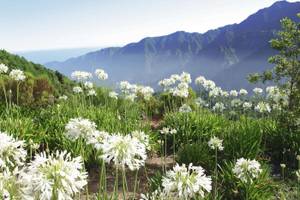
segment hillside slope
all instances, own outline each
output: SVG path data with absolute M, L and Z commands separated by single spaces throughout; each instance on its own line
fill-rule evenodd
M 51 70 L 39 64 L 36 64 L 32 62 L 27 61 L 26 59 L 17 55 L 12 54 L 4 50 L 0 50 L 0 63 L 2 63 L 8 66 L 10 70 L 15 69 L 19 69 L 25 72 L 25 73 L 29 80 L 43 82 L 45 83 L 43 84 L 48 84 L 52 91 L 54 95 L 65 92 L 66 89 L 69 89 L 72 84 L 72 81 L 70 80 L 65 76 L 60 73 L 61 72 Z M 38 86 L 42 87 L 41 85 Z

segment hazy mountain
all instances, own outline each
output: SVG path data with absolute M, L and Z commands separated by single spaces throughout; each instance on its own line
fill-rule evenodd
M 138 42 L 129 44 L 123 47 L 107 48 L 61 62 L 54 62 L 48 63 L 45 65 L 68 75 L 74 70 L 80 70 L 93 71 L 97 68 L 103 68 L 109 73 L 111 81 L 129 80 L 133 82 L 156 85 L 157 81 L 173 73 L 179 73 L 183 71 L 191 73 L 193 78 L 203 75 L 214 80 L 223 87 L 230 88 L 250 87 L 245 77 L 250 73 L 263 70 L 271 67 L 267 62 L 267 58 L 274 53 L 269 44 L 269 40 L 274 37 L 276 32 L 280 29 L 280 19 L 287 17 L 297 20 L 296 15 L 300 10 L 300 2 L 292 3 L 280 1 L 267 8 L 260 10 L 243 21 L 239 24 L 228 25 L 202 34 L 198 33 L 189 33 L 181 31 L 170 34 L 165 36 L 145 38 Z

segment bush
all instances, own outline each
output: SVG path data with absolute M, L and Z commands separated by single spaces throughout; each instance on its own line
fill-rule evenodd
M 277 185 L 271 180 L 269 169 L 265 166 L 263 166 L 263 170 L 259 177 L 253 180 L 254 181 L 250 184 L 241 183 L 241 181 L 235 177 L 232 170 L 235 165 L 231 162 L 227 162 L 221 170 L 219 180 L 221 180 L 219 183 L 220 192 L 218 193 L 222 195 L 221 199 L 228 200 L 239 200 L 243 199 L 254 200 L 265 200 L 274 199 L 277 188 Z M 248 198 L 245 197 L 248 196 Z

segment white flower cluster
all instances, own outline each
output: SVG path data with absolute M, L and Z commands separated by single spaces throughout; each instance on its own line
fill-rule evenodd
M 145 100 L 150 100 L 150 99 L 152 96 L 154 92 L 154 89 L 148 86 L 138 86 L 137 90 L 138 94 L 141 94 Z
M 88 81 L 84 82 L 84 87 L 87 89 L 93 89 L 94 86 L 92 82 L 91 81 Z
M 250 184 L 253 180 L 253 179 L 257 178 L 262 171 L 261 166 L 259 162 L 255 160 L 241 158 L 239 159 L 238 159 L 233 169 L 233 172 L 237 178 L 246 183 L 250 182 Z
M 167 198 L 167 193 L 166 195 L 164 191 L 161 191 L 160 187 L 159 189 L 157 189 L 153 192 L 145 194 L 141 194 L 141 196 L 140 200 L 171 200 L 168 196 Z M 176 198 L 171 198 L 174 199 Z
M 235 97 L 236 97 L 240 94 L 235 90 L 232 90 L 229 92 L 230 96 Z
M 222 102 L 218 102 L 213 106 L 212 110 L 213 108 L 213 111 L 223 112 L 221 111 L 225 110 L 225 106 Z
M 79 86 L 74 86 L 73 88 L 73 92 L 76 94 L 82 93 L 83 91 L 81 87 Z
M 35 199 L 45 200 L 60 199 L 72 200 L 76 194 L 80 192 L 87 183 L 87 173 L 83 171 L 83 165 L 81 157 L 72 158 L 67 152 L 57 152 L 54 154 L 47 156 L 45 152 L 43 152 L 35 156 L 35 158 L 24 171 L 21 175 L 21 179 L 26 187 L 24 188 L 24 192 L 28 199 L 34 200 Z
M 0 63 L 0 74 L 3 74 L 8 72 L 8 67 L 4 64 Z
M 60 96 L 59 97 L 58 99 L 60 100 L 64 100 L 65 102 L 68 98 L 68 96 L 64 95 Z
M 116 134 L 110 134 L 104 131 L 96 131 L 91 132 L 87 138 L 87 143 L 93 145 L 95 149 L 102 152 L 101 158 L 105 160 L 108 163 L 113 162 L 116 167 L 125 170 L 126 166 L 131 170 L 135 170 L 141 168 L 139 167 L 144 166 L 146 158 L 147 158 L 146 149 L 150 150 L 149 137 L 148 135 L 141 131 L 134 131 L 129 135 L 122 135 L 118 133 Z
M 173 197 L 173 199 L 191 199 L 200 196 L 200 198 L 204 198 L 206 194 L 212 190 L 212 183 L 211 178 L 206 176 L 202 167 L 198 166 L 193 166 L 191 163 L 187 168 L 184 164 L 180 167 L 177 163 L 172 170 L 167 171 L 166 176 L 162 180 L 163 190 L 168 197 Z
M 167 134 L 168 136 L 168 134 L 172 135 L 177 133 L 177 130 L 176 129 L 172 129 L 168 127 L 163 127 L 160 131 L 160 133 L 164 135 Z
M 204 76 L 200 76 L 195 79 L 195 84 L 204 88 L 204 90 L 208 92 L 208 96 L 211 97 L 215 98 L 218 97 L 227 97 L 232 96 L 230 97 L 235 97 L 240 96 L 238 95 L 244 96 L 248 94 L 247 90 L 243 89 L 240 89 L 239 93 L 237 90 L 225 91 L 224 89 L 223 91 L 221 87 L 217 87 L 214 81 L 210 80 L 207 80 Z
M 253 91 L 255 95 L 261 95 L 263 93 L 263 89 L 261 88 L 254 88 Z
M 246 110 L 250 110 L 252 107 L 252 103 L 250 102 L 244 102 L 243 105 L 243 109 Z
M 150 150 L 151 149 L 149 141 L 149 136 L 142 131 L 139 131 L 135 130 L 137 131 L 133 131 L 132 130 L 131 135 L 133 138 L 137 138 L 138 139 L 140 143 L 144 144 L 147 150 Z
M 95 149 L 99 151 L 102 150 L 102 145 L 106 142 L 107 138 L 111 135 L 109 133 L 104 131 L 100 131 L 96 130 L 97 131 L 94 131 L 90 134 L 89 135 L 87 138 L 87 144 L 89 144 L 93 145 Z
M 183 113 L 187 113 L 192 112 L 192 108 L 188 105 L 187 104 L 183 104 L 179 109 L 179 112 Z
M 104 80 L 108 79 L 108 74 L 102 69 L 96 69 L 95 72 L 96 75 L 99 80 Z
M 18 69 L 13 69 L 9 74 L 9 75 L 13 80 L 18 81 L 23 81 L 27 78 L 26 77 L 23 71 Z
M 173 95 L 174 96 L 182 97 L 183 98 L 187 98 L 189 94 L 188 87 L 189 89 L 189 84 L 192 82 L 190 74 L 187 73 L 183 71 L 181 75 L 175 74 L 171 75 L 170 78 L 167 78 L 160 81 L 159 82 L 158 84 L 162 87 L 163 87 L 164 91 L 169 93 Z
M 0 171 L 9 170 L 11 170 L 19 166 L 23 165 L 26 158 L 26 154 L 27 154 L 26 150 L 24 148 L 24 141 L 20 141 L 15 139 L 11 136 L 6 133 L 4 133 L 0 132 Z
M 118 97 L 118 93 L 113 91 L 112 91 L 110 92 L 109 93 L 109 97 L 113 99 L 116 99 L 117 101 Z
M 268 113 L 266 112 L 270 113 L 271 112 L 271 108 L 269 104 L 266 102 L 260 101 L 262 102 L 260 102 L 255 106 L 255 110 L 258 112 L 263 113 Z
M 101 157 L 108 163 L 113 162 L 115 166 L 122 169 L 123 170 L 125 170 L 126 166 L 131 170 L 136 170 L 140 168 L 142 166 L 144 166 L 146 158 L 147 158 L 146 151 L 146 146 L 142 143 L 135 137 L 133 137 L 129 135 L 125 135 L 125 136 L 119 134 L 115 134 L 106 138 L 106 140 L 102 145 L 102 150 L 103 154 Z
M 15 199 L 25 199 L 24 192 L 24 183 L 18 178 L 19 176 L 19 171 L 16 169 L 12 171 L 13 172 L 6 170 L 0 173 L 0 199 L 6 200 Z
M 215 137 L 213 137 L 209 140 L 208 144 L 211 149 L 216 150 L 222 151 L 224 148 L 222 144 L 223 142 L 223 140 L 219 139 L 220 138 L 213 136 Z
M 88 139 L 96 130 L 96 124 L 88 119 L 80 118 L 72 118 L 74 119 L 70 119 L 70 120 L 65 127 L 65 133 L 68 138 L 72 140 L 77 140 L 75 139 L 81 138 Z
M 135 84 L 131 84 L 127 81 L 121 81 L 120 83 L 120 87 L 121 91 L 125 97 L 125 99 L 127 99 L 133 101 L 138 95 L 139 93 L 145 100 L 149 100 L 153 94 L 154 92 L 153 88 L 146 86 L 139 85 L 139 86 Z
M 71 78 L 72 78 L 78 81 L 85 81 L 92 78 L 92 74 L 88 72 L 82 71 L 74 71 L 73 73 L 72 71 Z
M 207 80 L 204 76 L 200 76 L 195 79 L 195 84 L 201 86 L 207 91 L 213 90 L 216 86 L 215 82 L 211 80 Z
M 231 100 L 231 107 L 237 108 L 235 107 L 240 107 L 243 103 L 240 99 L 234 98 L 236 99 Z
M 87 96 L 96 96 L 97 94 L 95 90 L 93 89 L 91 89 L 87 91 Z
M 248 94 L 248 91 L 245 89 L 240 89 L 239 94 L 239 95 L 244 96 Z
M 280 90 L 278 87 L 274 86 L 270 86 L 266 88 L 267 98 L 272 101 L 276 104 L 280 106 L 281 104 L 285 106 L 288 105 L 288 99 L 289 99 L 286 91 Z

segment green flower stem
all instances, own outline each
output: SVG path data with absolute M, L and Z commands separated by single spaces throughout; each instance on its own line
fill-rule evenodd
M 19 87 L 20 83 L 18 81 L 17 85 L 17 89 L 16 94 L 17 92 L 16 102 L 18 106 L 19 104 Z
M 164 161 L 163 165 L 164 167 L 164 172 L 166 172 L 166 164 L 167 150 L 167 135 L 165 134 L 164 133 L 165 137 L 165 141 L 164 145 L 165 143 L 164 148 L 165 146 L 164 153 Z
M 6 105 L 6 108 L 8 108 L 8 102 L 7 95 L 5 87 L 5 85 L 3 82 L 2 87 L 4 96 Z
M 115 174 L 115 181 L 114 192 L 114 196 L 115 200 L 118 200 L 118 176 L 119 178 L 118 171 L 118 167 L 116 167 Z
M 136 192 L 137 185 L 138 175 L 138 170 L 136 170 L 135 177 L 134 187 L 134 191 L 132 192 L 134 192 L 133 196 L 133 200 L 135 200 Z
M 214 171 L 215 177 L 215 182 L 214 195 L 214 199 L 216 200 L 218 195 L 217 193 L 218 181 L 218 168 L 217 170 L 218 164 L 218 160 L 217 153 L 218 155 L 218 150 L 219 149 L 215 148 L 215 167 Z
M 126 172 L 124 168 L 122 171 L 122 184 L 123 198 L 125 200 L 126 198 L 126 193 L 128 190 L 127 182 L 126 177 Z

